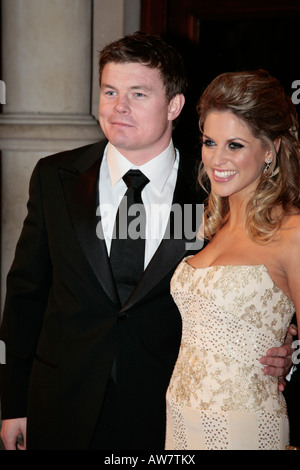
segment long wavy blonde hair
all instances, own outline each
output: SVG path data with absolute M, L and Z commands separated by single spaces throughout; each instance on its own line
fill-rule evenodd
M 213 111 L 229 111 L 244 121 L 250 129 L 254 137 L 260 139 L 263 144 L 271 149 L 273 156 L 272 164 L 261 176 L 256 192 L 248 203 L 246 229 L 250 238 L 258 242 L 264 243 L 269 242 L 280 227 L 285 214 L 300 208 L 300 147 L 298 137 L 298 119 L 295 106 L 279 81 L 263 70 L 232 73 L 224 73 L 215 78 L 206 89 L 201 97 L 198 105 L 199 125 L 201 133 L 207 115 Z M 210 182 L 202 163 L 199 169 L 199 183 L 209 193 L 204 214 L 204 235 L 209 241 L 225 223 L 229 215 L 229 203 L 227 197 L 219 197 L 210 190 Z M 281 143 L 277 153 L 273 142 L 278 139 Z M 281 209 L 274 212 L 274 208 Z

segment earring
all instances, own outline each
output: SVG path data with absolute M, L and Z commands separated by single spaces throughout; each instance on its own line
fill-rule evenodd
M 266 161 L 266 165 L 263 172 L 264 172 L 264 173 L 266 176 L 268 172 L 271 164 L 272 162 L 272 158 L 268 158 Z M 272 177 L 273 175 L 273 171 L 272 174 L 268 177 Z

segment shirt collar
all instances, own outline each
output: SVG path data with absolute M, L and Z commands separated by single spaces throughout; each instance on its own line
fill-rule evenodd
M 125 173 L 131 169 L 140 169 L 149 180 L 152 183 L 156 186 L 159 191 L 161 192 L 167 180 L 174 165 L 176 154 L 172 139 L 167 149 L 157 156 L 143 165 L 139 166 L 134 165 L 128 160 L 109 142 L 107 148 L 106 156 L 107 160 L 109 173 L 111 182 L 113 188 L 125 174 Z

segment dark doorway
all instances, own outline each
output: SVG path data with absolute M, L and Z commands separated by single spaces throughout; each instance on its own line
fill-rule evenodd
M 215 76 L 223 72 L 249 69 L 264 68 L 281 81 L 290 97 L 297 92 L 291 87 L 295 81 L 300 80 L 300 74 L 298 60 L 299 50 L 300 1 L 238 0 L 142 0 L 142 29 L 146 32 L 160 34 L 180 51 L 184 57 L 190 85 L 187 101 L 175 138 L 182 140 L 193 148 L 198 136 L 196 104 L 202 91 Z M 300 103 L 297 107 L 299 113 Z

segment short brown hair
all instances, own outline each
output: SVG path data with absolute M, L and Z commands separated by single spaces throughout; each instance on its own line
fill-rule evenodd
M 160 72 L 163 82 L 165 88 L 167 101 L 170 102 L 172 98 L 178 94 L 186 94 L 187 82 L 185 70 L 182 57 L 177 50 L 157 36 L 152 36 L 141 32 L 137 32 L 131 35 L 128 35 L 109 44 L 99 53 L 99 78 L 100 84 L 103 69 L 109 62 L 122 63 L 140 63 L 151 68 L 158 68 Z

